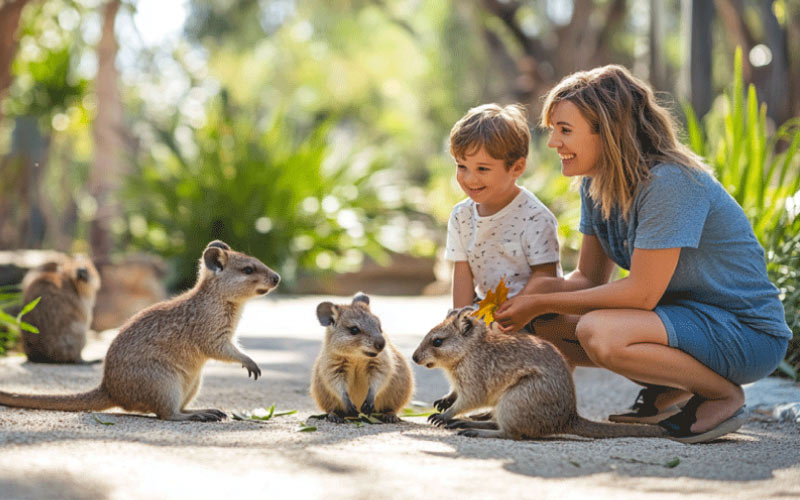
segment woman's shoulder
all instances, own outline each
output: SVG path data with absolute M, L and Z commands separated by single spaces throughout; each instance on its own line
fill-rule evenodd
M 686 166 L 674 163 L 660 163 L 650 168 L 651 178 L 657 181 L 690 181 L 703 183 L 714 182 L 714 178 L 709 171 L 699 168 Z
M 650 173 L 650 178 L 647 180 L 643 190 L 645 192 L 662 191 L 674 191 L 678 196 L 681 192 L 687 195 L 695 194 L 699 191 L 714 192 L 720 187 L 718 183 L 711 173 L 703 169 L 670 163 L 662 163 L 651 168 Z

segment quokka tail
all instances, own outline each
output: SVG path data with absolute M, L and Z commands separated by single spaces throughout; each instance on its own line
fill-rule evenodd
M 23 408 L 68 411 L 100 411 L 117 406 L 101 387 L 89 391 L 77 394 L 59 395 L 36 395 L 11 393 L 0 391 L 0 404 L 8 406 Z
M 572 428 L 568 432 L 585 437 L 596 438 L 635 437 L 666 437 L 666 431 L 659 426 L 649 425 L 596 422 L 588 420 L 579 416 L 574 420 Z

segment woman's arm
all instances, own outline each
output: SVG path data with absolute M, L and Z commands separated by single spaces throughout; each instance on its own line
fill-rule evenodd
M 495 316 L 503 331 L 515 331 L 521 329 L 531 318 L 547 313 L 572 314 L 582 314 L 597 309 L 621 308 L 651 310 L 657 305 L 667 287 L 676 267 L 680 253 L 680 248 L 649 250 L 636 248 L 633 253 L 630 272 L 627 277 L 613 282 L 583 289 L 514 297 L 500 306 Z M 600 272 L 590 267 L 585 274 L 579 265 L 580 275 L 573 280 L 574 284 L 592 282 L 605 276 L 610 276 L 611 267 L 604 268 Z
M 460 308 L 473 304 L 475 299 L 475 292 L 472 272 L 467 261 L 456 261 L 453 272 L 453 288 L 452 292 L 453 302 L 453 308 Z
M 615 265 L 605 253 L 596 236 L 592 235 L 583 235 L 577 268 L 564 278 L 556 277 L 556 263 L 532 267 L 533 274 L 520 295 L 580 290 L 607 283 L 610 277 Z

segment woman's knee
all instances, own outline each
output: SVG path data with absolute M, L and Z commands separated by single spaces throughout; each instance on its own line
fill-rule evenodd
M 612 360 L 617 359 L 622 355 L 622 351 L 624 347 L 619 341 L 618 337 L 610 326 L 609 321 L 604 320 L 604 316 L 601 311 L 588 313 L 582 316 L 576 327 L 575 334 L 581 346 L 593 362 L 600 366 L 606 367 Z

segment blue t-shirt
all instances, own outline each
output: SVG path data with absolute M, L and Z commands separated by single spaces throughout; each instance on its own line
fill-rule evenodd
M 660 303 L 668 303 L 674 300 L 691 300 L 715 306 L 733 312 L 748 326 L 777 337 L 792 338 L 792 333 L 785 321 L 785 315 L 778 290 L 768 279 L 763 251 L 743 210 L 715 179 L 706 172 L 670 164 L 660 164 L 651 169 L 651 179 L 642 185 L 636 194 L 627 224 L 616 207 L 608 220 L 603 217 L 601 209 L 588 194 L 591 178 L 585 177 L 581 186 L 582 211 L 579 229 L 583 234 L 596 236 L 609 258 L 622 268 L 629 270 L 633 248 L 650 249 L 681 248 L 678 264 Z

